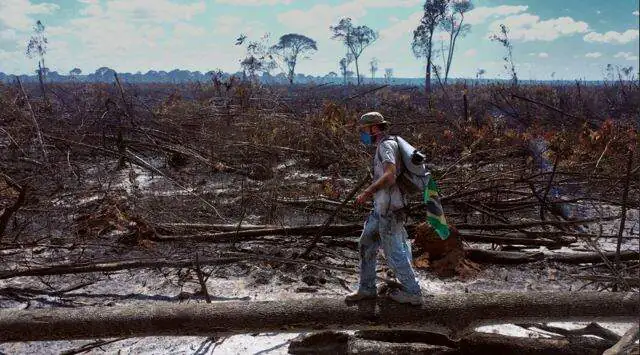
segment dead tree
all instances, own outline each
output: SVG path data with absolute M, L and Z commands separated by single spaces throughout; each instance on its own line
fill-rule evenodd
M 529 292 L 517 293 L 444 294 L 429 297 L 421 307 L 402 305 L 383 299 L 350 304 L 340 298 L 253 302 L 231 302 L 200 304 L 135 305 L 116 307 L 95 307 L 22 310 L 12 309 L 0 310 L 0 342 L 101 338 L 153 336 L 188 336 L 220 334 L 224 335 L 259 332 L 299 332 L 312 330 L 351 329 L 416 329 L 442 333 L 457 339 L 479 326 L 491 324 L 588 320 L 597 321 L 634 321 L 640 313 L 639 293 L 577 293 Z

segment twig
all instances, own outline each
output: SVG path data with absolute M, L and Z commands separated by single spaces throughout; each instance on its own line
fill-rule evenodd
M 0 177 L 4 178 L 7 184 L 17 191 L 19 194 L 17 199 L 14 204 L 4 210 L 0 215 L 0 242 L 12 215 L 24 204 L 26 197 L 26 188 L 19 185 L 8 176 L 0 172 Z
M 557 167 L 560 159 L 558 154 L 556 157 L 552 170 L 552 172 L 548 182 L 541 200 L 540 214 L 540 218 L 541 220 L 545 220 L 544 216 L 544 212 L 546 207 L 546 199 L 549 192 L 551 188 L 554 177 L 556 173 Z
M 557 108 L 544 103 L 520 96 L 516 94 L 511 94 L 511 97 L 515 98 L 532 103 L 538 105 L 539 105 L 548 109 L 554 111 L 571 118 L 578 120 L 580 120 L 580 118 L 571 114 L 565 112 Z
M 360 180 L 360 182 L 356 185 L 342 202 L 333 212 L 327 219 L 305 251 L 299 257 L 306 258 L 313 249 L 321 237 L 326 228 L 332 223 L 335 217 L 344 207 L 356 194 L 369 180 L 371 176 L 367 176 Z
M 37 134 L 38 140 L 44 155 L 45 163 L 47 160 L 47 152 L 43 140 L 41 131 L 39 125 L 37 121 L 36 115 L 31 104 L 23 86 L 21 81 L 20 81 L 19 77 L 15 77 L 18 83 L 28 108 L 31 114 L 33 124 Z
M 128 103 L 127 102 L 125 98 L 125 92 L 121 84 L 117 74 L 115 71 L 114 74 L 115 80 L 120 92 L 124 107 L 125 114 L 128 116 L 132 124 L 133 124 L 133 117 L 130 112 Z
M 364 92 L 353 95 L 343 100 L 342 103 L 344 103 L 351 100 L 368 94 L 380 90 L 389 86 L 390 85 L 387 84 L 368 90 Z
M 608 150 L 610 143 L 615 139 L 610 139 L 606 144 L 603 150 L 603 151 L 599 157 L 594 168 L 592 175 L 595 174 L 596 171 L 601 161 Z
M 134 154 L 128 149 L 125 149 L 126 152 L 144 165 L 140 165 L 159 174 L 174 184 L 188 193 L 194 196 L 206 205 L 211 208 L 218 217 L 223 220 L 226 220 L 218 211 L 212 204 L 207 201 L 202 197 L 193 191 L 193 189 L 190 189 L 184 186 L 173 179 L 169 177 L 161 171 L 145 161 L 141 158 Z
M 613 276 L 603 275 L 571 275 L 575 278 L 585 280 L 597 282 L 618 282 L 620 281 L 617 277 Z M 640 279 L 631 277 L 627 278 L 622 278 L 623 281 L 632 287 L 640 287 Z
M 620 274 L 620 273 L 613 263 L 612 264 L 608 257 L 601 250 L 596 242 L 587 239 L 587 243 L 591 245 L 596 251 L 600 256 L 603 261 L 606 265 L 611 271 L 618 280 L 625 288 L 627 290 L 630 288 L 628 283 L 626 281 Z M 602 224 L 599 227 L 599 235 L 602 235 Z M 614 256 L 620 258 L 618 251 Z M 613 286 L 617 289 L 617 284 Z
M 618 239 L 616 249 L 616 257 L 615 259 L 616 267 L 620 268 L 620 256 L 619 258 L 621 248 L 622 238 L 625 226 L 626 219 L 627 203 L 630 181 L 630 175 L 633 159 L 633 155 L 634 151 L 630 148 L 627 153 L 628 157 L 626 173 L 626 179 L 622 199 L 622 206 L 620 226 L 618 233 Z
M 584 328 L 571 330 L 544 324 L 518 324 L 518 326 L 528 329 L 529 328 L 537 328 L 544 331 L 558 334 L 562 335 L 566 337 L 571 336 L 575 336 L 592 335 L 597 336 L 606 340 L 614 341 L 615 342 L 619 341 L 621 337 L 616 334 L 608 329 L 604 328 L 596 323 L 592 322 Z
M 211 303 L 211 299 L 203 276 L 202 271 L 200 267 L 199 258 L 198 254 L 196 253 L 195 261 L 195 265 L 194 266 L 200 286 L 201 286 L 201 291 L 204 295 L 205 299 L 207 303 Z
M 127 339 L 127 338 L 124 337 L 111 340 L 100 340 L 87 344 L 80 346 L 80 347 L 61 352 L 60 355 L 74 355 L 84 353 L 96 348 L 109 344 Z

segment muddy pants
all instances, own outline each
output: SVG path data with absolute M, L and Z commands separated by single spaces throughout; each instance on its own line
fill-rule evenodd
M 411 265 L 411 248 L 407 239 L 408 235 L 404 226 L 404 219 L 402 215 L 394 213 L 382 216 L 373 210 L 368 217 L 359 241 L 360 259 L 360 290 L 371 292 L 376 291 L 376 260 L 378 248 L 382 246 L 387 262 L 399 281 L 403 285 L 406 292 L 413 294 L 421 294 L 420 288 Z

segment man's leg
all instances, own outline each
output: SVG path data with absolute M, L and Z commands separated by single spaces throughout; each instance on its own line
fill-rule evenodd
M 380 243 L 378 233 L 378 219 L 374 211 L 368 217 L 359 240 L 360 262 L 360 277 L 358 290 L 346 296 L 346 301 L 359 301 L 365 299 L 375 298 L 377 296 L 376 279 L 376 261 L 377 253 Z
M 379 227 L 379 221 L 376 212 L 371 212 L 366 221 L 359 241 L 360 263 L 360 279 L 359 290 L 369 293 L 376 293 L 376 267 L 377 251 L 380 246 Z
M 407 235 L 401 218 L 393 213 L 389 215 L 380 217 L 379 222 L 380 229 L 379 230 L 382 246 L 388 263 L 395 273 L 397 278 L 403 286 L 405 292 L 411 295 L 421 295 L 420 288 L 410 262 L 410 248 L 407 244 Z

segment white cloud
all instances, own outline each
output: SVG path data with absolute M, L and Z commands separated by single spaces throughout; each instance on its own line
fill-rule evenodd
M 16 32 L 14 29 L 9 29 L 11 28 L 0 31 L 0 40 L 14 41 L 17 37 Z
M 424 0 L 354 0 L 352 1 L 360 3 L 364 6 L 368 7 L 383 8 L 406 7 L 412 7 L 417 6 L 421 7 L 424 3 Z
M 85 3 L 89 6 L 87 6 L 79 11 L 80 14 L 84 16 L 102 16 L 103 14 L 103 10 L 99 3 Z
M 351 17 L 355 22 L 367 14 L 367 8 L 384 8 L 405 7 L 420 6 L 424 0 L 352 0 L 334 6 L 325 4 L 317 4 L 305 10 L 296 9 L 281 13 L 277 17 L 279 22 L 290 27 L 298 29 L 322 28 L 326 35 L 330 25 L 334 25 L 342 18 L 347 17 Z M 417 27 L 417 22 L 412 26 Z
M 613 56 L 615 57 L 613 58 L 620 58 L 631 61 L 636 61 L 638 60 L 638 56 L 636 55 L 634 55 L 630 52 L 619 52 Z
M 422 12 L 415 12 L 403 20 L 398 20 L 388 27 L 380 31 L 380 41 L 395 41 L 401 39 L 405 40 L 406 38 L 406 43 L 410 43 L 410 39 L 413 34 L 413 32 L 417 27 L 423 14 Z
M 218 16 L 214 21 L 214 31 L 219 34 L 228 34 L 239 35 L 242 27 L 243 19 L 239 17 L 233 16 Z
M 598 52 L 589 52 L 591 53 L 586 53 L 585 56 L 587 58 L 598 58 L 602 56 L 602 53 Z
M 186 23 L 182 22 L 174 24 L 173 32 L 174 36 L 185 37 L 191 37 L 204 36 L 205 32 L 204 28 Z
M 368 7 L 408 7 L 420 5 L 425 1 L 422 0 L 352 0 L 352 2 L 359 3 L 363 6 Z M 252 6 L 275 5 L 283 4 L 286 5 L 291 4 L 294 0 L 215 0 L 216 3 L 233 5 L 244 6 Z
M 35 20 L 30 15 L 48 15 L 60 9 L 60 6 L 56 4 L 44 2 L 39 4 L 34 4 L 29 0 L 2 0 L 0 3 L 0 26 L 21 30 L 28 30 L 35 24 Z
M 116 14 L 121 17 L 126 17 L 133 18 L 137 21 L 172 22 L 176 22 L 182 20 L 189 20 L 195 15 L 204 11 L 206 6 L 204 2 L 200 1 L 189 3 L 177 3 L 167 0 L 113 0 L 106 3 L 106 11 L 107 15 L 112 14 Z
M 50 26 L 45 29 L 50 38 L 51 37 L 61 36 L 71 34 L 73 33 L 72 29 L 62 26 Z
M 114 50 L 135 50 L 155 46 L 157 40 L 164 36 L 165 32 L 163 26 L 169 23 L 175 23 L 174 35 L 192 36 L 202 30 L 185 22 L 205 10 L 204 2 L 200 1 L 188 3 L 175 3 L 168 0 L 113 0 L 104 5 L 89 3 L 81 17 L 70 20 L 68 28 L 87 48 L 99 53 Z
M 465 18 L 465 22 L 472 25 L 477 24 L 483 23 L 490 18 L 495 17 L 499 17 L 516 14 L 526 11 L 528 8 L 528 6 L 520 6 L 500 5 L 502 6 L 490 7 L 478 7 L 469 12 Z
M 569 17 L 560 17 L 541 21 L 539 16 L 534 15 L 527 13 L 523 13 L 495 21 L 490 26 L 490 33 L 498 33 L 500 24 L 506 25 L 509 30 L 509 36 L 512 40 L 531 41 L 553 41 L 560 37 L 587 32 L 589 28 L 587 23 L 580 21 L 576 21 Z
M 473 57 L 477 55 L 477 50 L 472 48 L 464 52 L 463 55 L 466 57 Z
M 614 31 L 609 31 L 603 34 L 595 32 L 589 32 L 583 37 L 584 41 L 589 42 L 603 43 L 618 44 L 625 44 L 633 41 L 638 39 L 640 33 L 638 29 L 630 29 L 626 31 L 621 33 Z
M 226 4 L 244 6 L 258 6 L 269 5 L 271 6 L 281 4 L 289 5 L 293 0 L 216 0 L 215 3 Z
M 530 56 L 535 56 L 539 58 L 548 58 L 549 56 L 549 54 L 545 52 L 541 52 L 539 53 L 529 53 Z
M 199 43 L 192 38 L 206 34 L 205 30 L 190 23 L 191 19 L 205 10 L 205 2 L 198 0 L 115 0 L 108 2 L 99 2 L 83 0 L 84 7 L 78 12 L 80 16 L 71 19 L 61 27 L 50 27 L 48 62 L 56 70 L 65 71 L 55 67 L 56 62 L 71 67 L 78 66 L 86 72 L 91 72 L 100 66 L 108 66 L 118 70 L 125 71 L 134 69 L 180 67 L 187 68 L 208 67 L 207 58 L 215 57 L 215 49 L 209 49 L 209 43 L 188 47 L 194 43 Z M 69 40 L 80 43 L 68 49 L 62 45 L 63 40 Z
M 320 28 L 325 36 L 329 33 L 329 26 L 337 23 L 342 18 L 348 16 L 356 20 L 366 15 L 366 9 L 362 4 L 356 1 L 353 1 L 334 6 L 323 4 L 317 4 L 307 10 L 302 10 L 298 9 L 285 12 L 278 15 L 277 18 L 279 22 L 289 27 L 300 30 L 305 30 L 314 29 L 317 35 Z
M 237 37 L 241 34 L 247 35 L 250 40 L 258 40 L 262 37 L 268 34 L 271 40 L 277 40 L 267 29 L 264 23 L 256 21 L 247 21 L 241 17 L 226 15 L 214 18 L 213 34 L 224 38 L 225 45 L 228 44 L 236 48 L 241 48 L 243 47 L 233 46 Z
M 637 9 L 636 11 L 634 11 L 631 13 L 635 16 L 639 16 L 640 14 L 640 13 Z
M 330 39 L 331 35 L 329 27 L 338 23 L 340 19 L 348 16 L 352 18 L 355 24 L 359 24 L 359 20 L 367 14 L 367 7 L 363 0 L 354 0 L 338 4 L 334 6 L 325 4 L 317 4 L 303 10 L 297 9 L 284 12 L 277 15 L 277 19 L 287 31 L 301 33 L 317 41 L 319 50 L 326 55 L 332 52 L 331 59 L 326 59 L 323 64 L 318 57 L 312 61 L 303 61 L 298 71 L 317 71 L 317 66 L 321 65 L 325 67 L 337 69 L 338 56 L 345 52 L 344 46 L 337 41 Z M 379 5 L 378 0 L 374 0 L 370 5 Z M 384 37 L 381 32 L 380 43 Z M 374 48 L 378 47 L 379 43 L 375 44 Z
M 7 61 L 12 58 L 15 54 L 13 52 L 9 52 L 2 49 L 0 49 L 0 60 Z

